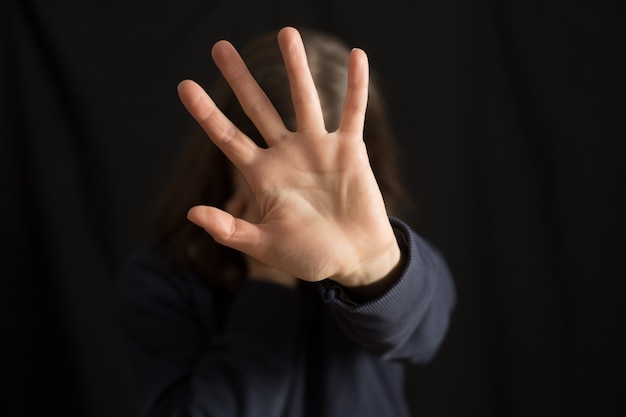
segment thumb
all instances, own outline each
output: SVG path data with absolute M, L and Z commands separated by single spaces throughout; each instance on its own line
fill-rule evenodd
M 211 206 L 195 206 L 190 209 L 187 215 L 188 219 L 203 229 L 208 233 L 219 243 L 240 251 L 256 258 L 261 251 L 260 240 L 260 231 L 259 227 L 240 218 L 236 218 L 227 212 Z

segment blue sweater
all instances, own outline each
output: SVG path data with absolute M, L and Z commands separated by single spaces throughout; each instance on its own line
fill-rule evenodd
M 409 416 L 403 385 L 403 368 L 408 363 L 426 363 L 434 356 L 446 333 L 455 301 L 454 284 L 444 261 L 437 251 L 399 220 L 391 219 L 394 229 L 404 236 L 405 265 L 400 277 L 388 291 L 378 298 L 361 304 L 354 302 L 339 285 L 328 280 L 318 283 L 301 283 L 297 291 L 268 283 L 246 280 L 236 295 L 210 287 L 193 273 L 174 273 L 167 265 L 156 246 L 147 246 L 129 260 L 122 274 L 119 302 L 119 320 L 121 335 L 128 357 L 131 381 L 141 416 L 284 417 Z

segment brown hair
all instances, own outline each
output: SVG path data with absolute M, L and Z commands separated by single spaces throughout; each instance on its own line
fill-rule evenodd
M 190 267 L 200 273 L 213 285 L 235 289 L 244 272 L 244 263 L 240 253 L 218 244 L 203 230 L 186 219 L 186 213 L 192 206 L 201 204 L 222 207 L 232 194 L 231 163 L 198 127 L 193 133 L 184 149 L 170 185 L 164 193 L 155 213 L 155 231 L 158 239 L 171 259 L 179 266 Z M 343 42 L 330 34 L 308 29 L 300 31 L 303 39 L 311 72 L 317 87 L 328 132 L 338 128 L 346 89 L 348 57 L 351 49 Z M 384 198 L 388 213 L 397 217 L 406 196 L 401 182 L 395 154 L 395 146 L 380 92 L 374 82 L 370 79 L 369 96 L 364 132 L 364 136 L 372 168 Z M 292 104 L 288 80 L 276 38 L 277 32 L 272 32 L 249 43 L 240 53 L 252 74 L 268 96 L 290 130 L 295 130 L 295 115 Z M 210 92 L 212 98 L 225 115 L 260 146 L 266 146 L 257 130 L 245 114 L 227 83 L 220 77 Z

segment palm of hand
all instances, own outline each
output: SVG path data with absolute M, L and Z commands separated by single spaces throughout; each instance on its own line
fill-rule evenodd
M 281 269 L 307 280 L 317 280 L 329 277 L 348 276 L 358 272 L 353 268 L 360 266 L 360 259 L 374 256 L 388 245 L 395 242 L 378 188 L 371 171 L 362 139 L 342 137 L 336 132 L 301 138 L 298 134 L 265 151 L 261 162 L 254 166 L 248 181 L 258 202 L 261 215 L 258 239 L 273 243 L 262 252 L 254 257 L 269 265 L 280 265 Z
M 367 62 L 362 51 L 353 52 L 349 66 L 349 85 L 339 130 L 329 133 L 325 131 L 320 107 L 299 36 L 294 29 L 286 29 L 279 34 L 279 43 L 288 70 L 298 125 L 298 132 L 288 131 L 263 93 L 253 80 L 232 46 L 224 41 L 214 47 L 214 58 L 246 111 L 268 143 L 269 149 L 260 149 L 227 120 L 198 85 L 190 81 L 182 82 L 179 88 L 182 101 L 211 138 L 243 174 L 258 204 L 260 221 L 254 224 L 213 207 L 198 206 L 190 210 L 189 218 L 213 236 L 218 242 L 241 251 L 267 264 L 305 280 L 315 281 L 330 277 L 346 285 L 364 285 L 382 277 L 392 269 L 399 260 L 399 250 L 388 220 L 382 197 L 370 167 L 362 135 L 362 131 L 367 95 Z

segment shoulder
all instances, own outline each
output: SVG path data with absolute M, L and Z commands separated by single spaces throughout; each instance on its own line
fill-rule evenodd
M 211 288 L 207 285 L 192 271 L 174 267 L 160 247 L 155 244 L 148 244 L 136 250 L 129 256 L 122 268 L 119 279 L 118 292 L 118 302 L 122 309 L 147 312 L 153 310 L 161 310 L 165 309 L 178 310 L 187 309 L 199 303 L 210 303 L 212 298 Z
M 146 372 L 153 378 L 155 369 L 159 368 L 162 376 L 171 372 L 180 372 L 179 366 L 185 367 L 189 360 L 193 360 L 209 347 L 210 337 L 220 325 L 216 302 L 218 298 L 211 287 L 207 285 L 195 274 L 173 268 L 160 248 L 154 245 L 148 245 L 139 249 L 129 256 L 121 271 L 116 304 L 116 323 L 120 340 L 126 348 L 131 363 L 132 371 L 140 377 L 145 377 Z M 147 384 L 160 383 L 158 379 Z
M 130 255 L 123 265 L 120 276 L 120 291 L 129 293 L 140 292 L 142 293 L 162 290 L 166 287 L 170 290 L 183 287 L 184 274 L 176 271 L 168 261 L 163 250 L 157 244 L 147 244 L 138 249 Z

